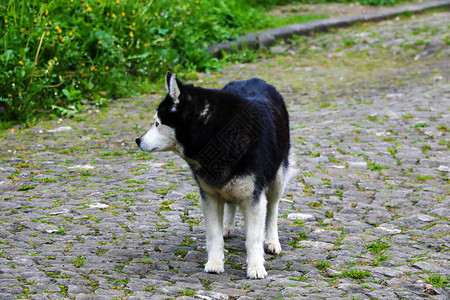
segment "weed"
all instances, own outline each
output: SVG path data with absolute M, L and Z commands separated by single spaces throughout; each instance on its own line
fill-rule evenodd
M 308 279 L 308 277 L 304 276 L 297 276 L 299 277 L 288 278 L 288 280 L 295 281 L 307 281 Z
M 430 175 L 427 175 L 419 174 L 414 177 L 420 182 L 426 182 L 424 181 L 435 179 L 435 177 Z
M 429 283 L 438 288 L 447 287 L 449 287 L 449 278 L 442 275 L 438 274 L 440 275 L 433 274 L 435 275 L 430 275 L 429 277 L 425 278 L 425 281 Z
M 406 119 L 412 119 L 414 116 L 411 114 L 410 113 L 402 115 L 403 118 Z
M 370 170 L 377 170 L 388 169 L 391 167 L 385 166 L 384 166 L 377 164 L 374 162 L 368 161 L 367 165 L 367 169 Z
M 349 270 L 344 270 L 341 274 L 340 276 L 343 277 L 349 277 L 355 279 L 362 279 L 367 277 L 371 275 L 372 272 L 368 270 L 356 269 L 351 269 Z
M 19 191 L 26 191 L 31 190 L 37 187 L 33 185 L 23 185 L 25 186 L 20 186 L 18 190 Z
M 86 258 L 85 256 L 81 255 L 79 255 L 76 259 L 72 259 L 71 262 L 74 266 L 78 268 L 82 266 L 83 265 L 84 265 Z
M 191 296 L 195 294 L 196 292 L 196 291 L 188 289 L 184 290 L 180 290 L 181 295 L 187 296 Z
M 428 127 L 428 124 L 426 123 L 418 123 L 413 126 L 415 129 L 416 129 Z
M 316 262 L 315 265 L 317 269 L 322 271 L 326 269 L 330 266 L 330 262 L 324 261 L 319 260 L 319 261 Z
M 188 250 L 184 249 L 177 249 L 174 251 L 174 255 L 178 256 L 180 258 L 184 258 L 185 256 L 188 252 Z
M 365 248 L 369 250 L 372 254 L 379 254 L 383 253 L 387 250 L 390 249 L 391 245 L 388 243 L 381 240 L 378 240 L 378 241 L 371 243 L 365 246 Z

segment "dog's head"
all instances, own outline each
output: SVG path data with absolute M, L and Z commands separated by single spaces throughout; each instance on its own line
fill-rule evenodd
M 172 74 L 167 71 L 165 82 L 167 93 L 168 93 L 164 99 L 160 104 L 154 117 L 155 121 L 151 129 L 135 141 L 142 151 L 148 152 L 161 151 L 173 151 L 179 154 L 182 154 L 182 145 L 176 140 L 175 129 L 177 121 L 179 118 L 179 113 L 180 99 L 182 98 L 183 86 L 180 81 L 176 78 L 176 74 Z

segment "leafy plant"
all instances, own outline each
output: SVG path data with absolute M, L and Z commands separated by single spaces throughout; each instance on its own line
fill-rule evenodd
M 449 282 L 448 277 L 447 277 L 440 275 L 435 274 L 433 275 L 428 276 L 430 277 L 425 278 L 425 281 L 429 283 L 438 288 L 447 287 L 449 286 Z
M 323 261 L 320 260 L 315 263 L 316 268 L 322 271 L 326 269 L 330 266 L 330 262 L 324 261 Z
M 389 249 L 390 249 L 391 245 L 385 241 L 379 240 L 365 246 L 365 248 L 369 250 L 372 254 L 379 254 L 383 253 Z
M 362 279 L 367 277 L 371 275 L 372 272 L 368 270 L 356 269 L 352 269 L 348 270 L 344 270 L 341 274 L 341 277 L 349 277 L 355 279 Z

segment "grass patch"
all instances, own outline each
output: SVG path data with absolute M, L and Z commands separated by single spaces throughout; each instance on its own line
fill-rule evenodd
M 18 191 L 26 191 L 31 190 L 36 188 L 36 186 L 32 185 L 23 185 L 25 186 L 20 186 L 18 189 Z
M 430 175 L 427 175 L 419 174 L 415 176 L 416 180 L 418 180 L 420 182 L 426 182 L 424 181 L 435 179 L 435 177 Z
M 369 161 L 368 163 L 367 161 L 367 169 L 370 170 L 379 170 L 388 169 L 391 167 L 385 166 L 384 166 L 377 164 L 374 162 Z
M 372 272 L 368 270 L 355 269 L 352 269 L 348 270 L 344 270 L 341 274 L 340 276 L 343 277 L 347 277 L 355 279 L 362 279 L 367 277 L 371 275 L 372 273 Z
M 372 254 L 378 254 L 376 255 L 383 253 L 389 249 L 390 249 L 391 245 L 388 243 L 384 241 L 380 240 L 377 241 L 364 246 L 366 247 L 365 248 L 369 250 Z
M 74 266 L 78 268 L 82 266 L 82 264 L 83 266 L 86 260 L 86 257 L 82 255 L 81 255 L 76 258 L 77 259 L 72 259 L 71 262 Z
M 425 278 L 425 281 L 430 284 L 438 288 L 447 287 L 449 287 L 449 281 L 448 277 L 434 274 L 435 275 L 430 275 L 429 277 Z
M 330 262 L 324 261 L 318 260 L 320 261 L 315 262 L 315 266 L 317 269 L 322 271 L 326 269 L 330 266 Z

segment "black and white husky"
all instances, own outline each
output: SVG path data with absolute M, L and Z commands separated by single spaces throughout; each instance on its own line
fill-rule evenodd
M 205 219 L 208 260 L 205 266 L 205 272 L 220 273 L 224 271 L 224 238 L 232 235 L 235 219 L 237 205 L 243 213 L 246 229 L 247 273 L 248 278 L 263 278 L 268 275 L 264 267 L 264 251 L 271 254 L 279 254 L 281 250 L 277 226 L 278 204 L 287 182 L 291 176 L 293 163 L 289 157 L 290 148 L 289 119 L 283 98 L 274 87 L 259 79 L 255 78 L 248 80 L 230 82 L 220 90 L 208 89 L 182 84 L 175 75 L 168 72 L 166 76 L 167 95 L 158 107 L 153 127 L 135 142 L 145 152 L 159 151 L 173 151 L 184 159 L 189 165 L 200 188 L 201 204 Z

